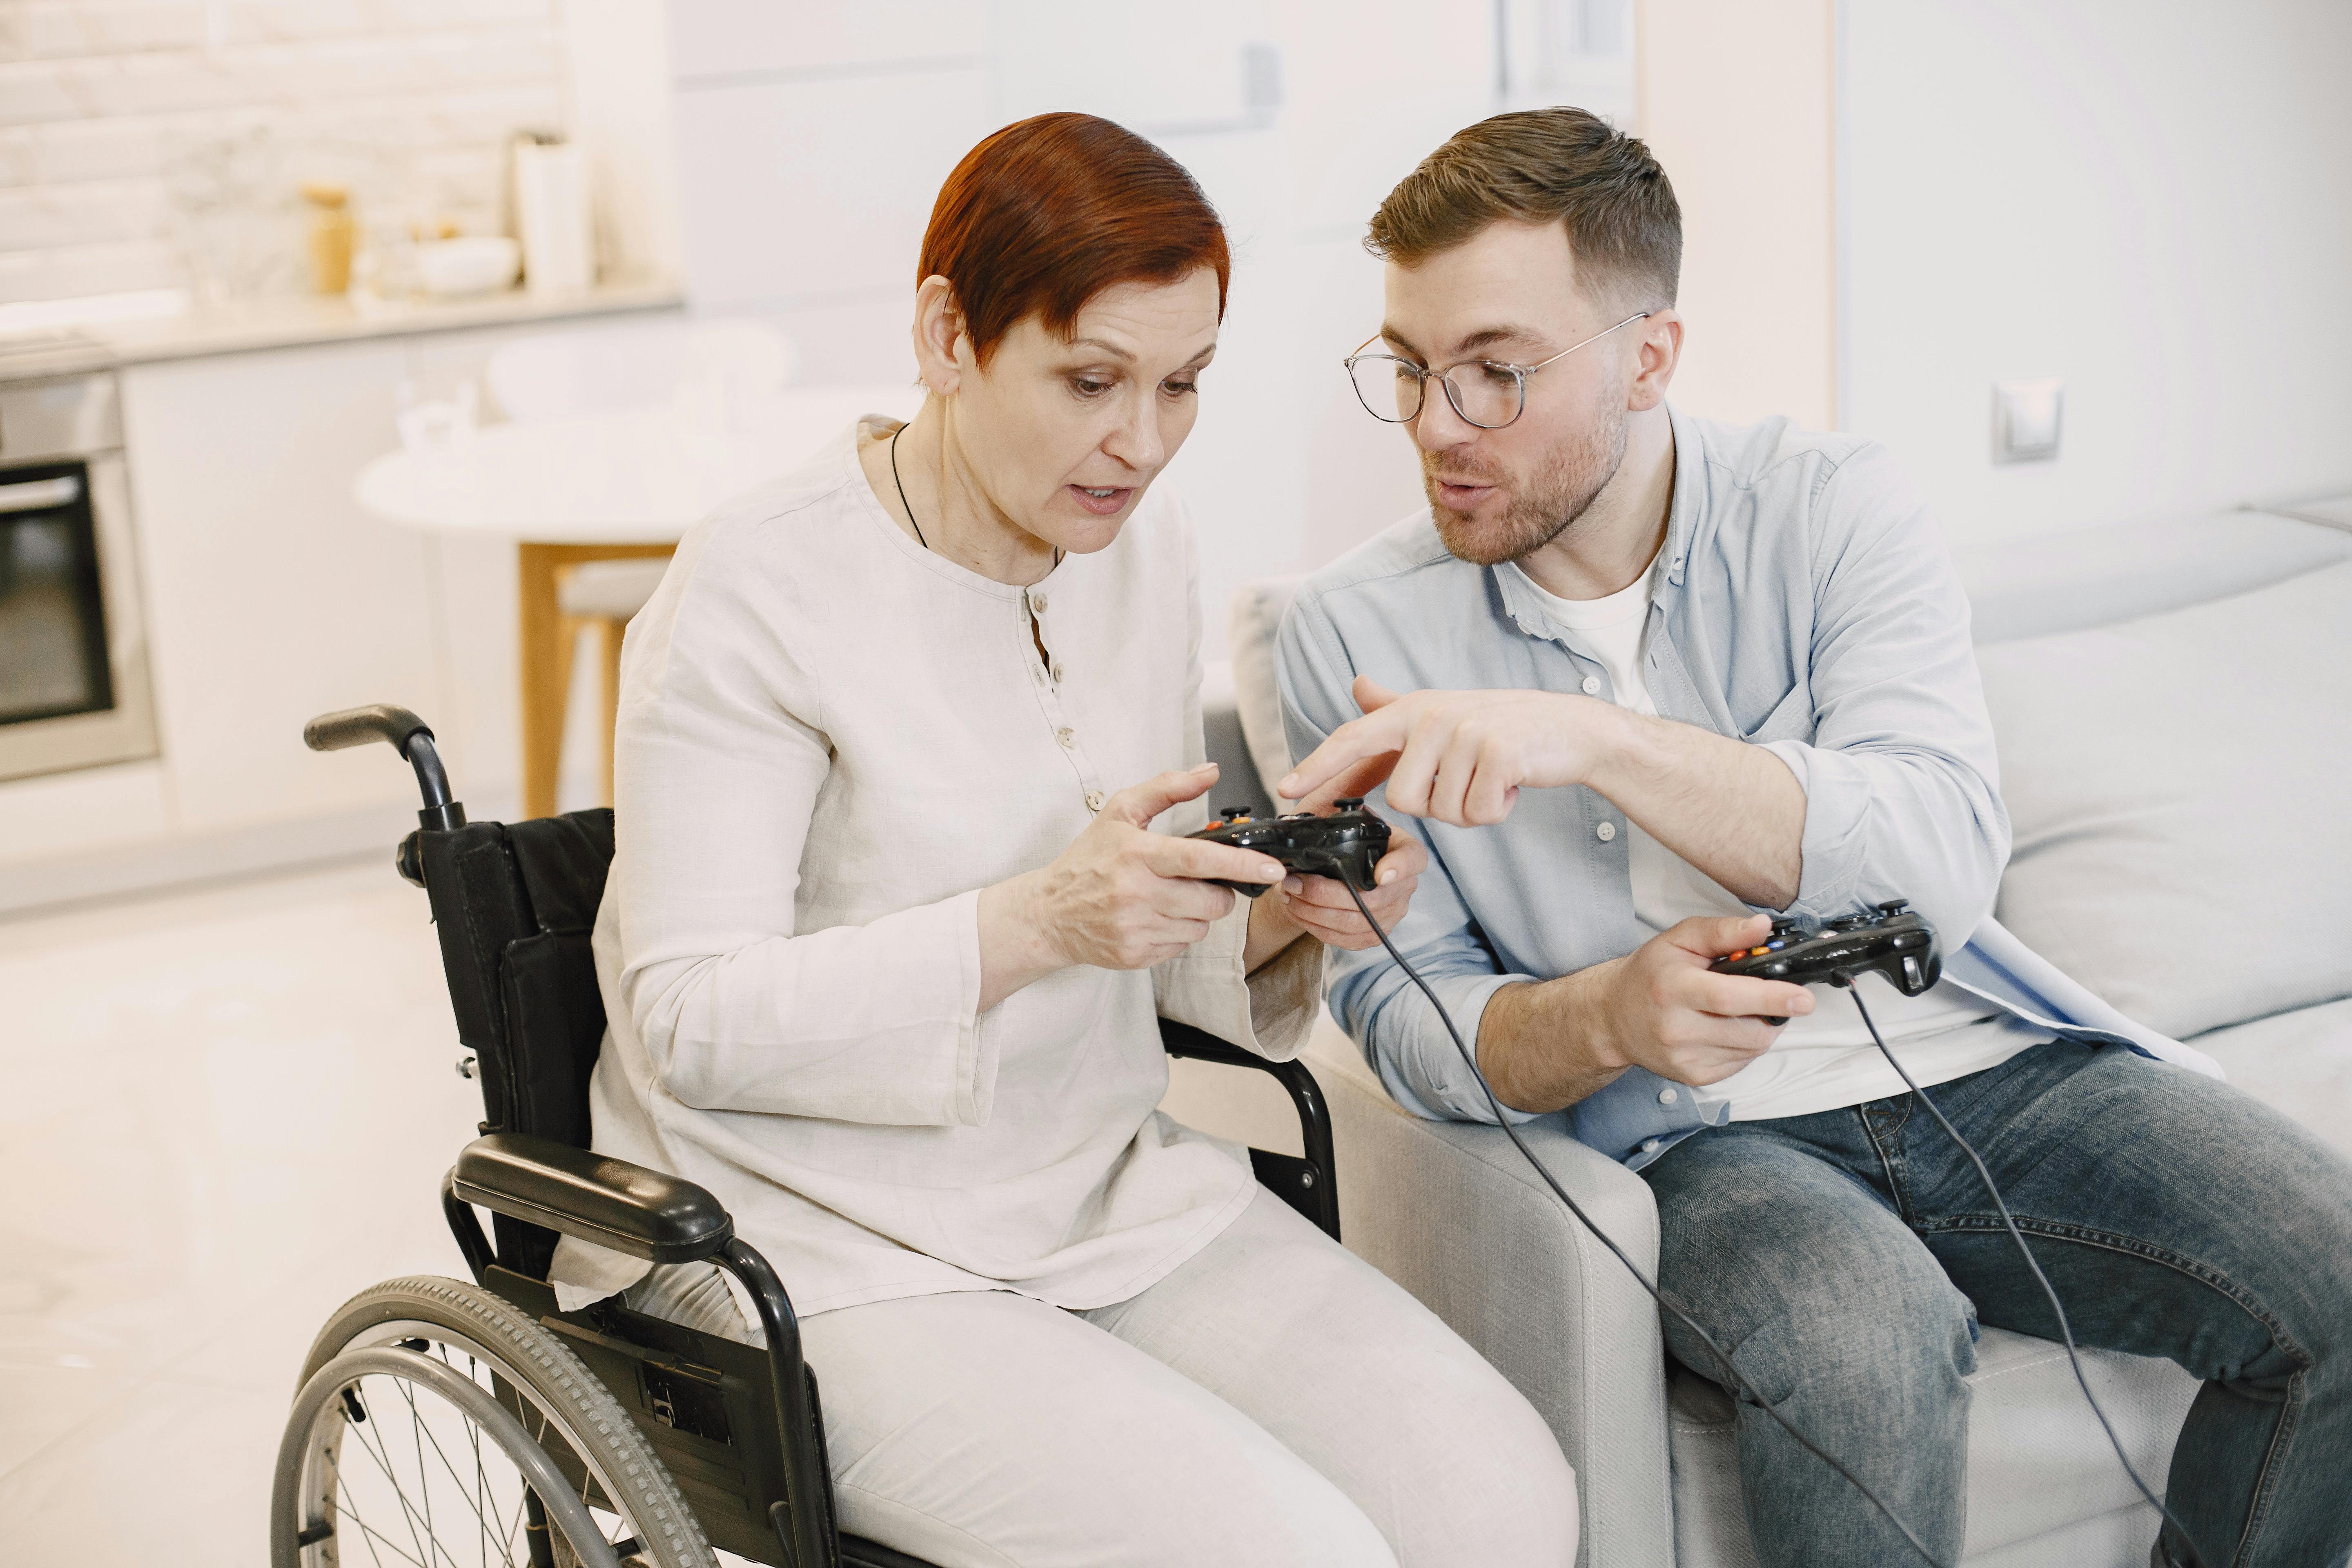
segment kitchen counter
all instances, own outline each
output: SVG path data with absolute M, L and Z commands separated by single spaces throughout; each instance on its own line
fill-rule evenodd
M 387 337 L 677 307 L 683 301 L 675 283 L 605 284 L 577 294 L 541 298 L 519 289 L 488 295 L 445 300 L 388 301 L 368 297 L 289 297 L 197 309 L 174 316 L 0 336 L 0 383 L 66 375 L 146 363 L 299 345 Z

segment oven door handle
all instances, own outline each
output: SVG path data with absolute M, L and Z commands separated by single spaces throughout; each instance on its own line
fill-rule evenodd
M 0 485 L 0 514 L 50 509 L 69 505 L 81 495 L 81 481 L 72 475 L 47 479 Z

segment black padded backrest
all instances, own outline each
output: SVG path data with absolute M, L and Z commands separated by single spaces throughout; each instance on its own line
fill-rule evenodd
M 515 824 L 476 823 L 453 832 L 425 832 L 418 845 L 461 1042 L 475 1054 L 485 1102 L 485 1130 L 527 1132 L 585 1148 L 591 1138 L 587 1088 L 601 1048 L 605 1019 L 589 944 L 613 852 L 613 813 L 603 808 Z M 553 1234 L 497 1218 L 500 1260 L 533 1277 L 542 1277 Z

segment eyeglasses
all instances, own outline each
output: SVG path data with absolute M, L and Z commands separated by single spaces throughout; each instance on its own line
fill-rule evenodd
M 1497 429 L 1512 424 L 1524 412 L 1526 380 L 1537 372 L 1652 312 L 1638 312 L 1536 364 L 1524 366 L 1487 361 L 1464 361 L 1440 373 L 1395 355 L 1364 353 L 1361 349 L 1380 340 L 1377 333 L 1344 362 L 1360 403 L 1374 417 L 1389 423 L 1412 423 L 1423 407 L 1426 380 L 1439 379 L 1454 413 L 1468 424 L 1482 429 Z

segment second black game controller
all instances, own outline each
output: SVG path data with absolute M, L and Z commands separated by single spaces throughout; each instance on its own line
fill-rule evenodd
M 1226 808 L 1219 821 L 1188 837 L 1269 855 L 1295 872 L 1335 878 L 1368 893 L 1373 887 L 1374 868 L 1387 850 L 1391 831 L 1384 820 L 1364 809 L 1361 798 L 1345 798 L 1335 802 L 1336 811 L 1326 816 L 1306 812 L 1258 818 L 1244 807 Z M 1213 879 L 1215 883 L 1254 899 L 1265 892 L 1268 885 Z
M 1917 996 L 1932 987 L 1940 977 L 1940 954 L 1933 929 L 1900 899 L 1878 904 L 1870 912 L 1832 919 L 1816 932 L 1791 920 L 1776 919 L 1764 943 L 1720 957 L 1710 965 L 1714 972 L 1806 984 L 1823 982 L 1845 985 L 1864 973 L 1878 972 L 1906 995 Z

